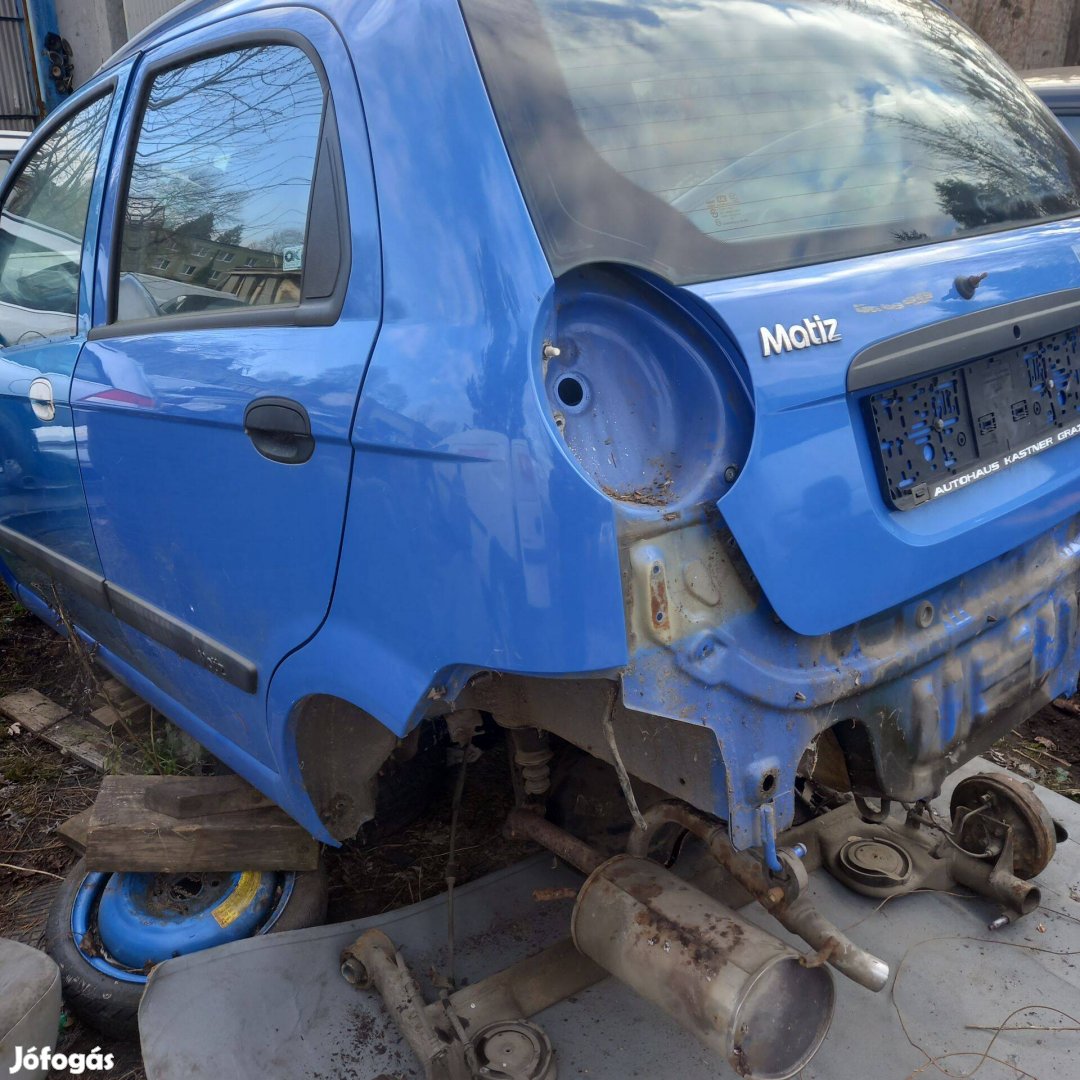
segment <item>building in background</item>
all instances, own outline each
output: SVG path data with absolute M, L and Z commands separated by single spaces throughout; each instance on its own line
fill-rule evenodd
M 177 5 L 180 0 L 0 0 L 0 129 L 29 130 L 75 87 L 87 80 L 107 58 L 135 34 Z
M 70 43 L 74 61 L 75 85 L 79 85 L 91 76 L 101 64 L 129 39 L 159 17 L 178 5 L 181 0 L 51 0 L 55 5 L 63 37 Z M 2 4 L 11 0 L 0 0 Z
M 0 0 L 0 128 L 28 129 L 65 95 L 90 77 L 109 56 L 135 34 L 179 4 L 182 0 Z M 1080 63 L 1080 0 L 941 0 L 995 48 L 1015 69 L 1024 70 Z
M 0 0 L 0 128 L 12 130 L 30 130 L 43 115 L 58 104 L 72 89 L 74 78 L 71 49 L 66 46 L 53 0 Z

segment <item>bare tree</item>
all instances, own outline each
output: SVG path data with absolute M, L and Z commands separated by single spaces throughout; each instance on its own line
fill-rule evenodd
M 323 105 L 323 87 L 310 61 L 298 48 L 272 45 L 219 54 L 164 73 L 155 79 L 143 117 L 128 194 L 121 269 L 193 280 L 192 270 L 201 241 L 281 255 L 261 246 L 263 240 L 289 234 L 303 235 Z M 211 267 L 204 266 L 200 277 L 210 280 Z

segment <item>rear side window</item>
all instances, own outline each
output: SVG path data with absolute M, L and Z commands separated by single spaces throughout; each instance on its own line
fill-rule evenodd
M 1065 114 L 1057 117 L 1075 142 L 1080 143 L 1080 115 L 1076 114 Z
M 144 108 L 129 179 L 120 243 L 116 314 L 118 320 L 238 310 L 242 308 L 296 306 L 301 300 L 310 199 L 324 113 L 324 88 L 316 69 L 301 48 L 272 44 L 222 53 L 159 73 L 153 80 Z
M 111 97 L 100 97 L 63 123 L 34 151 L 8 189 L 0 220 L 0 346 L 11 346 L 37 340 L 72 336 L 76 332 L 82 248 L 92 187 L 109 112 Z
M 647 267 L 679 283 L 722 278 L 923 244 L 1074 215 L 1080 210 L 1080 154 L 1035 96 L 984 44 L 932 0 L 499 0 L 461 0 L 493 104 L 542 242 L 556 274 L 589 261 L 621 261 Z

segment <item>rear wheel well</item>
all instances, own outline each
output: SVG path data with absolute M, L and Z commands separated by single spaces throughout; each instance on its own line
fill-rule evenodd
M 821 732 L 815 739 L 811 747 L 806 775 L 835 790 L 876 797 L 881 794 L 882 784 L 877 770 L 875 749 L 869 728 L 861 720 L 851 719 L 838 722 Z
M 443 726 L 439 720 L 429 720 L 413 729 L 402 739 L 359 706 L 327 694 L 313 694 L 299 705 L 294 723 L 297 757 L 303 786 L 327 832 L 337 840 L 350 840 L 365 823 L 395 815 L 400 800 L 396 787 L 418 788 L 406 801 L 416 802 L 442 763 Z

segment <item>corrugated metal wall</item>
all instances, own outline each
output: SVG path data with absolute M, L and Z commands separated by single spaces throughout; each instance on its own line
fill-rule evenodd
M 124 6 L 128 33 L 129 37 L 139 32 L 156 19 L 176 6 L 181 0 L 124 0 Z
M 42 109 L 28 66 L 27 25 L 23 0 L 0 0 L 0 128 L 31 131 Z

